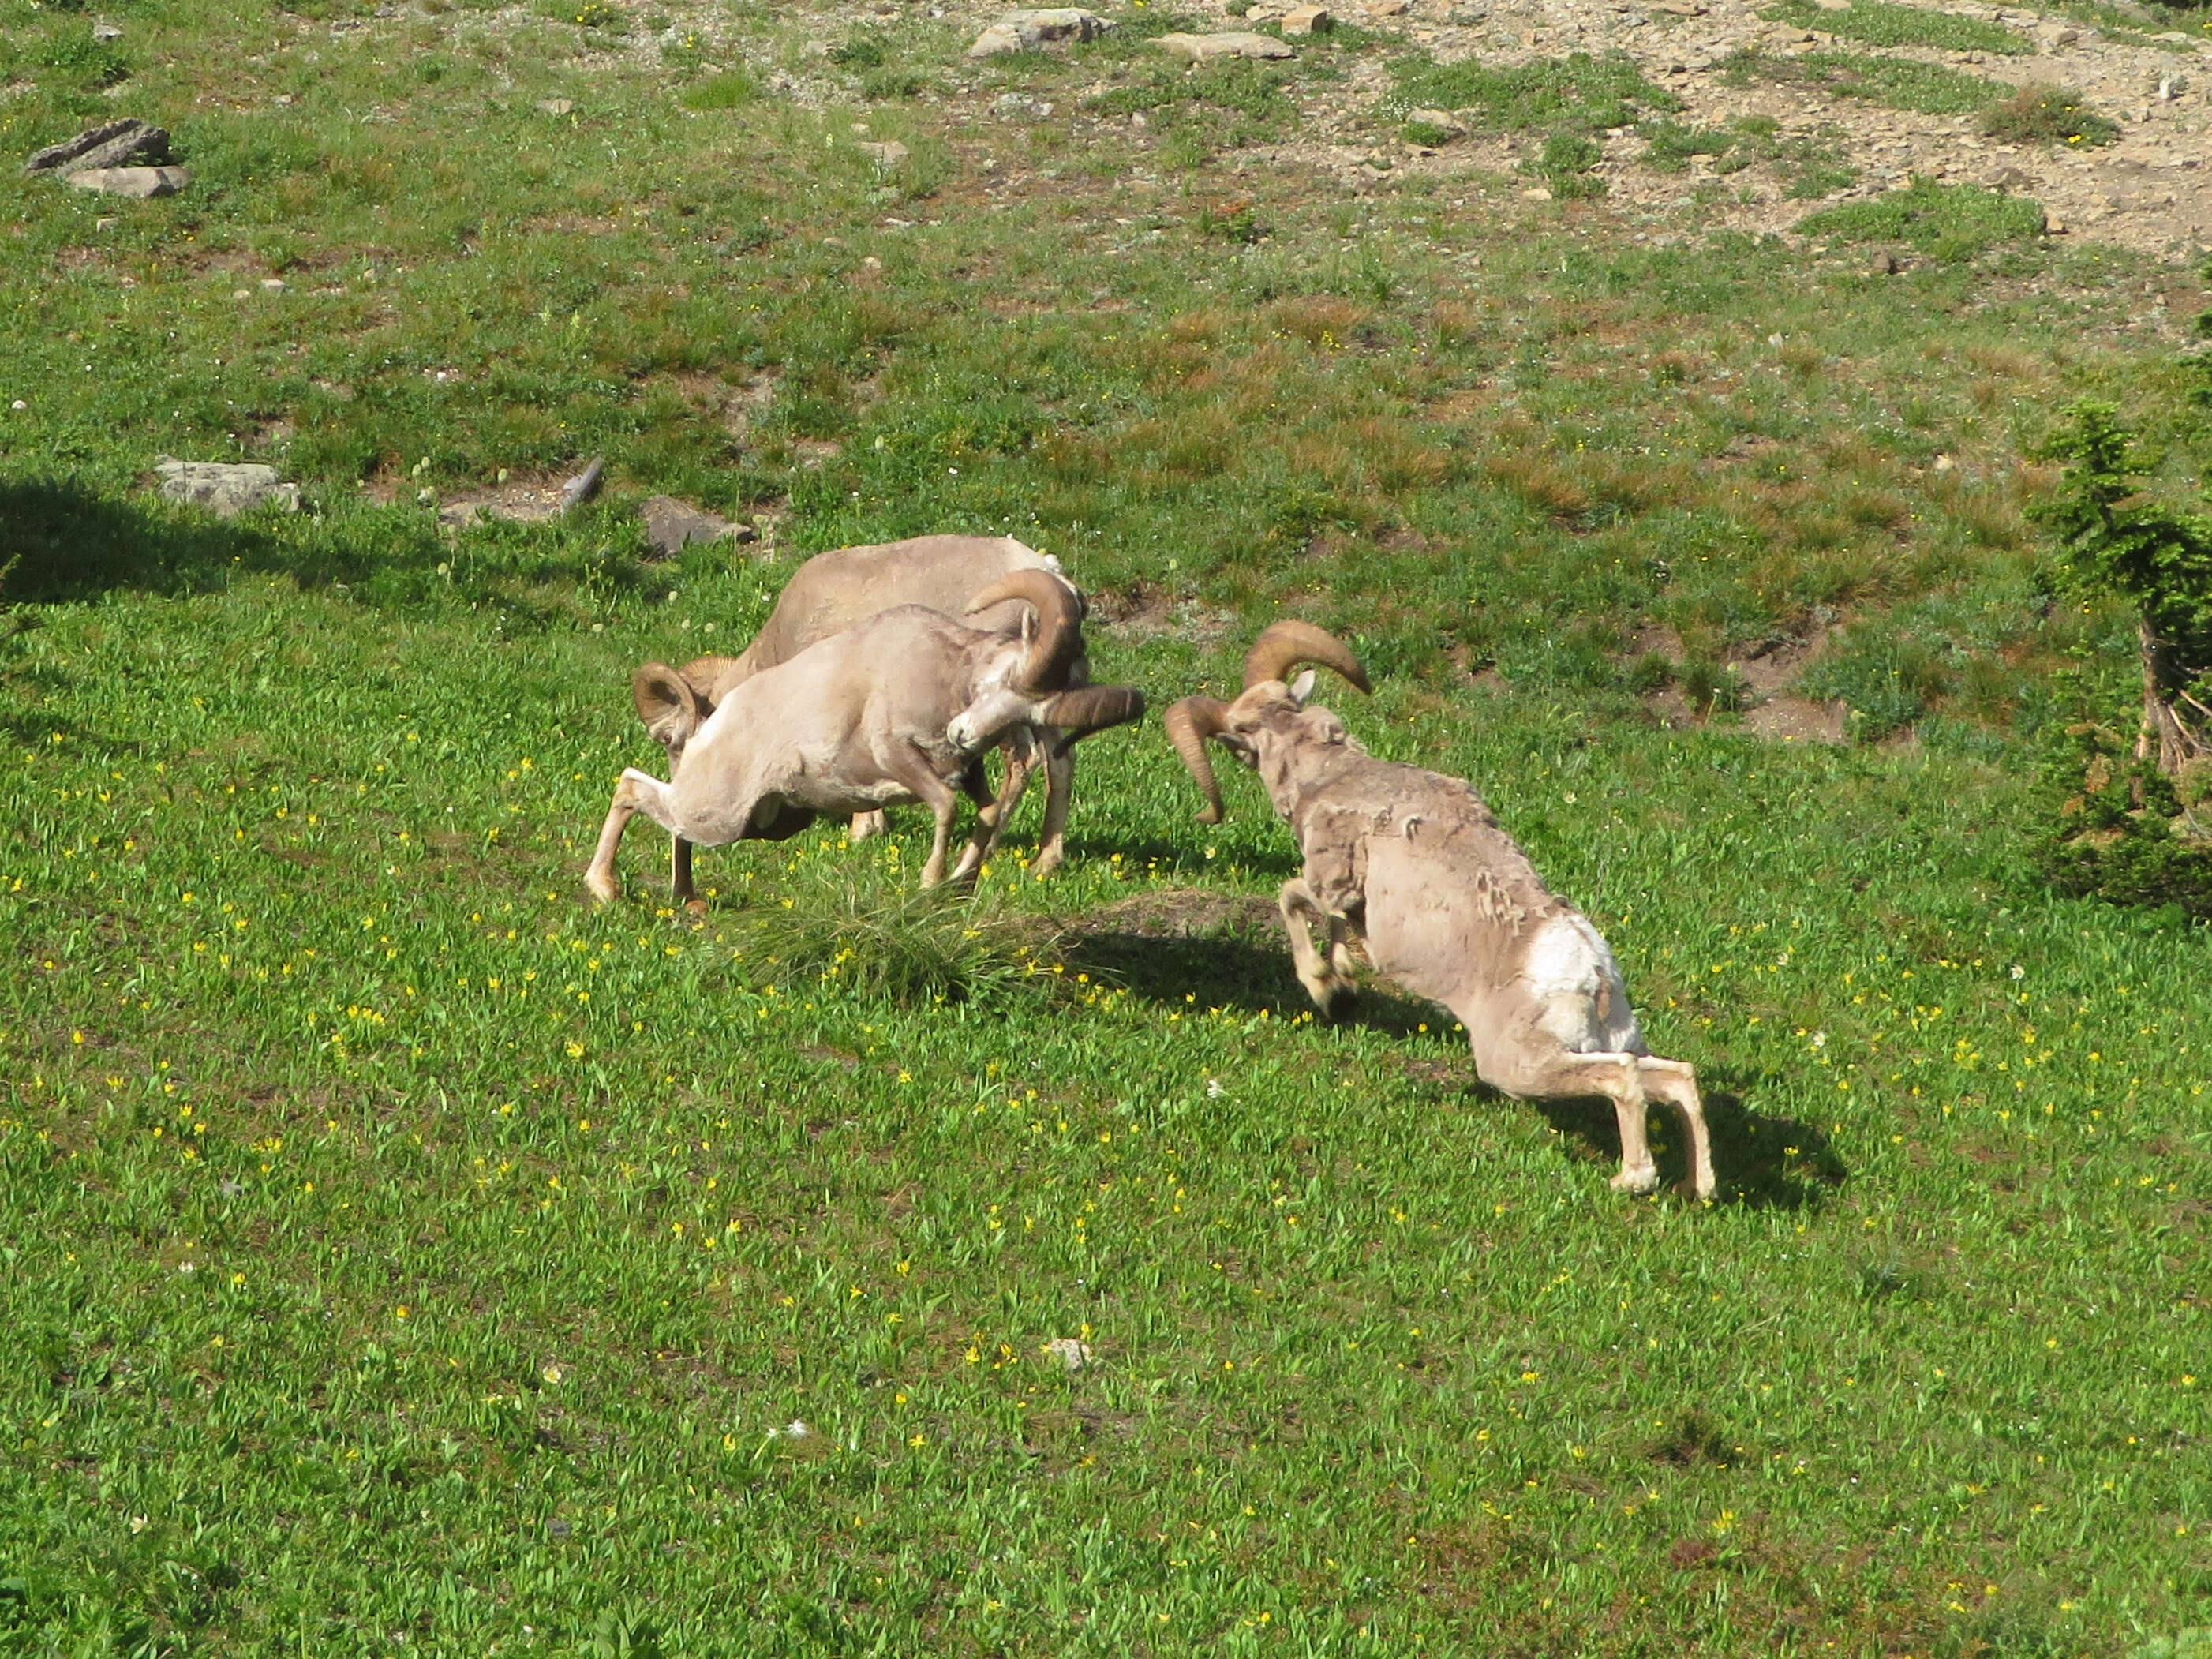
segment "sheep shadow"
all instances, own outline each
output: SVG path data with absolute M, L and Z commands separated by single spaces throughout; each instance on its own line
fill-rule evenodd
M 1797 1211 L 1822 1209 L 1850 1174 L 1826 1131 L 1800 1120 L 1764 1114 L 1747 1105 L 1746 1093 L 1757 1081 L 1717 1067 L 1702 1071 L 1699 1080 L 1721 1202 L 1741 1208 Z M 1577 1158 L 1618 1166 L 1620 1156 L 1617 1119 L 1611 1105 L 1601 1099 L 1532 1101 Z M 1668 1108 L 1654 1107 L 1650 1141 L 1665 1188 L 1686 1182 L 1689 1160 L 1678 1117 Z
M 0 568 L 7 571 L 0 598 L 14 603 L 51 604 L 88 599 L 110 591 L 196 592 L 218 587 L 239 568 L 264 571 L 283 562 L 284 555 L 274 538 L 247 522 L 153 510 L 61 478 L 0 479 Z
M 1057 951 L 1064 962 L 1145 1000 L 1176 1008 L 1188 1005 L 1287 1018 L 1312 1011 L 1312 1003 L 1295 975 L 1279 908 L 1265 896 L 1197 890 L 1146 891 L 1073 920 L 1062 934 Z M 1437 1018 L 1437 1010 L 1370 979 L 1337 1021 L 1404 1036 Z
M 1090 914 L 1070 927 L 1060 945 L 1064 961 L 1149 1001 L 1177 1007 L 1194 999 L 1203 1006 L 1288 1017 L 1312 1007 L 1292 969 L 1279 913 L 1264 896 L 1189 890 L 1141 893 Z M 1723 1203 L 1753 1209 L 1809 1210 L 1823 1207 L 1850 1174 L 1825 1130 L 1801 1120 L 1761 1113 L 1747 1103 L 1752 1091 L 1775 1080 L 1715 1066 L 1699 1078 Z M 1541 1112 L 1571 1159 L 1619 1167 L 1618 1122 L 1610 1104 L 1600 1098 L 1522 1102 L 1491 1088 L 1474 1077 L 1472 1057 L 1457 1044 L 1448 1060 L 1436 1056 L 1409 1046 L 1401 1064 L 1413 1076 L 1475 1100 Z M 1435 1029 L 1441 1012 L 1432 1004 L 1404 995 L 1370 975 L 1336 1020 L 1403 1040 Z M 1651 1146 L 1665 1186 L 1679 1186 L 1688 1178 L 1687 1151 L 1675 1115 L 1661 1107 L 1652 1113 Z

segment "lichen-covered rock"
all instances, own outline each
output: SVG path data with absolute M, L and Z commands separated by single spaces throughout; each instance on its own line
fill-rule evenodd
M 68 183 L 74 188 L 143 200 L 177 194 L 189 185 L 192 175 L 185 168 L 174 167 L 125 167 L 75 170 L 68 173 Z
M 265 504 L 295 512 L 301 504 L 298 485 L 281 483 L 276 468 L 264 465 L 179 461 L 167 459 L 157 465 L 163 499 L 206 508 L 227 518 Z
M 1048 43 L 1066 40 L 1089 41 L 1114 27 L 1111 22 L 1085 9 L 1067 8 L 1016 11 L 999 19 L 981 33 L 967 52 L 970 58 L 982 58 L 1007 52 L 1035 49 Z
M 1181 62 L 1195 64 L 1225 58 L 1243 58 L 1259 59 L 1284 59 L 1296 58 L 1296 50 L 1280 40 L 1253 33 L 1238 31 L 1199 35 L 1178 33 L 1158 36 L 1152 43 Z

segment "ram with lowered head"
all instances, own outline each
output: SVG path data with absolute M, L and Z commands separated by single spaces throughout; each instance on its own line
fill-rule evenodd
M 618 893 L 613 860 L 628 820 L 640 811 L 684 841 L 705 846 L 795 835 L 822 812 L 848 813 L 920 801 L 936 814 L 936 832 L 921 884 L 941 880 L 953 817 L 963 789 L 981 805 L 991 799 L 981 776 L 981 754 L 1018 726 L 1045 726 L 1079 734 L 1139 718 L 1144 700 L 1133 688 L 1071 686 L 1071 668 L 1080 643 L 1077 601 L 1067 583 L 1047 570 L 1012 574 L 969 600 L 971 612 L 1018 600 L 1035 610 L 1036 623 L 1016 637 L 975 627 L 918 605 L 886 610 L 742 681 L 710 710 L 689 682 L 659 664 L 639 671 L 668 708 L 670 751 L 678 757 L 667 783 L 630 768 L 623 773 L 586 878 L 590 891 L 605 902 Z M 969 875 L 989 854 L 994 823 L 981 818 L 954 875 Z
M 739 656 L 702 656 L 672 670 L 655 665 L 634 680 L 635 703 L 649 732 L 667 748 L 672 772 L 698 708 L 710 713 L 741 684 L 819 641 L 888 609 L 909 604 L 960 617 L 975 597 L 1019 570 L 1060 571 L 1057 561 L 1009 537 L 937 535 L 826 551 L 810 558 L 793 573 L 762 629 Z M 1005 742 L 1006 780 L 989 811 L 996 830 L 1018 805 L 1034 766 L 1042 762 L 1047 787 L 1044 821 L 1030 873 L 1048 876 L 1063 862 L 1073 769 L 1071 745 L 1080 732 L 1016 726 Z M 1030 611 L 1018 602 L 1001 600 L 975 617 L 975 626 L 1012 636 L 1021 631 Z M 678 903 L 696 903 L 689 841 L 678 835 L 672 851 L 672 890 Z M 852 832 L 856 842 L 882 830 L 881 811 L 856 812 Z M 1067 669 L 1071 689 L 1088 684 L 1088 655 L 1079 643 Z
M 1324 1013 L 1352 989 L 1347 936 L 1363 937 L 1374 969 L 1409 992 L 1446 1006 L 1466 1027 L 1480 1078 L 1508 1095 L 1534 1099 L 1606 1097 L 1616 1111 L 1622 1164 L 1612 1186 L 1633 1194 L 1652 1191 L 1659 1180 L 1647 1138 L 1647 1103 L 1663 1102 L 1678 1111 L 1688 1140 L 1691 1187 L 1701 1200 L 1716 1191 L 1708 1133 L 1692 1066 L 1649 1053 L 1611 951 L 1587 918 L 1546 886 L 1526 856 L 1467 782 L 1369 755 L 1329 709 L 1310 704 L 1313 668 L 1286 684 L 1289 671 L 1304 664 L 1331 668 L 1364 692 L 1369 685 L 1361 664 L 1343 643 L 1312 624 L 1285 620 L 1265 629 L 1247 655 L 1242 694 L 1231 702 L 1194 696 L 1172 705 L 1164 716 L 1167 731 L 1207 800 L 1200 819 L 1219 823 L 1223 805 L 1206 745 L 1212 739 L 1256 769 L 1278 813 L 1291 825 L 1304 858 L 1302 875 L 1282 886 L 1279 900 L 1299 979 Z M 1322 926 L 1325 949 L 1316 949 L 1309 924 Z

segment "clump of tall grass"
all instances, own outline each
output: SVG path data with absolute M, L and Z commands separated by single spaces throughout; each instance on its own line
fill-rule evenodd
M 1013 913 L 955 883 L 921 891 L 902 884 L 912 878 L 894 873 L 878 879 L 859 872 L 799 866 L 792 869 L 781 896 L 757 901 L 735 915 L 733 966 L 744 979 L 785 984 L 809 982 L 884 998 L 906 1006 L 991 1002 L 1021 994 L 1050 972 L 1059 932 L 1035 915 Z
M 1986 111 L 1982 122 L 1984 136 L 2002 142 L 2015 143 L 2062 143 L 2090 147 L 2114 143 L 2120 135 L 2119 125 L 2089 107 L 2080 93 L 2070 88 L 2048 85 L 2030 85 Z

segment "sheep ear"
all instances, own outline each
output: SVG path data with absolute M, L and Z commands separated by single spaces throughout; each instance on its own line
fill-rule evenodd
M 1291 696 L 1295 703 L 1302 707 L 1308 702 L 1313 691 L 1316 678 L 1316 672 L 1310 667 L 1297 677 L 1289 688 Z

